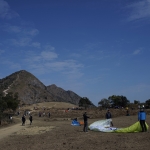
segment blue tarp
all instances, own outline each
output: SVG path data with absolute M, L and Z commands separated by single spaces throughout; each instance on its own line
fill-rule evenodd
M 80 123 L 78 121 L 74 120 L 73 120 L 71 124 L 71 125 L 76 126 L 80 126 Z

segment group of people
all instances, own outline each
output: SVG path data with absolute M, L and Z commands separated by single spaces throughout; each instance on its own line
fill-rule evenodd
M 22 125 L 25 125 L 26 119 L 26 112 L 22 117 Z M 33 117 L 32 116 L 29 112 L 28 114 L 29 116 L 30 126 L 32 123 Z M 50 118 L 51 117 L 51 113 L 49 111 L 48 113 L 48 117 Z M 39 117 L 41 117 L 40 114 L 39 112 Z
M 83 131 L 86 132 L 88 132 L 88 118 L 91 118 L 88 116 L 87 115 L 86 111 L 83 115 L 84 123 Z M 109 110 L 108 110 L 105 116 L 106 119 L 111 119 L 112 117 L 112 116 Z M 111 126 L 113 126 L 112 120 L 111 122 Z
M 39 117 L 45 117 L 45 115 L 49 115 L 48 116 L 50 119 L 51 114 L 49 111 L 48 114 L 44 113 L 46 112 L 41 113 L 43 112 L 39 112 Z
M 138 113 L 138 121 L 139 121 L 141 126 L 142 132 L 146 132 L 147 131 L 146 122 L 145 123 L 146 117 L 146 111 L 145 113 L 144 108 L 140 107 L 140 111 Z M 83 115 L 84 123 L 83 131 L 86 132 L 88 132 L 88 118 L 91 118 L 88 116 L 87 115 L 86 111 Z M 108 109 L 105 116 L 106 119 L 110 119 L 112 118 L 112 116 L 110 110 Z M 112 127 L 113 125 L 113 123 L 111 119 L 111 125 Z
M 22 117 L 22 126 L 25 125 L 26 120 L 26 116 L 24 114 Z M 30 124 L 31 126 L 32 122 L 33 118 L 31 114 L 29 117 Z

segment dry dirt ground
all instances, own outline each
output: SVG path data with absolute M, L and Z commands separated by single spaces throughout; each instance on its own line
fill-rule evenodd
M 28 115 L 27 118 L 26 125 L 24 126 L 21 125 L 21 116 L 13 116 L 13 123 L 9 126 L 0 128 L 0 150 L 43 150 L 41 149 L 48 150 L 69 150 L 73 149 L 90 150 L 144 150 L 150 150 L 150 128 L 147 132 L 133 133 L 107 133 L 90 131 L 87 133 L 83 133 L 83 126 L 71 126 L 72 118 L 77 117 L 78 121 L 82 121 L 82 115 L 85 110 L 81 111 L 82 110 L 76 110 L 65 112 L 60 108 L 54 109 L 48 109 L 48 111 L 51 111 L 51 118 L 48 118 L 48 116 L 42 117 L 38 117 L 38 113 L 41 109 L 36 110 L 32 110 L 30 107 L 31 112 L 33 116 L 33 124 L 29 125 Z M 124 116 L 126 115 L 119 116 L 118 113 L 122 113 L 126 114 L 124 110 L 111 110 L 113 116 L 113 122 L 114 126 L 120 128 L 127 127 L 137 122 L 137 113 L 135 110 L 134 112 L 130 111 L 130 116 Z M 86 110 L 90 117 L 89 121 L 89 125 L 90 124 L 98 120 L 103 120 L 106 110 L 102 111 L 98 110 Z M 147 114 L 147 124 L 150 125 L 150 116 L 148 111 Z M 22 108 L 22 112 L 25 108 Z

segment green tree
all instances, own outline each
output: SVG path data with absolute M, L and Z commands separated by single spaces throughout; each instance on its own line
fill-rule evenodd
M 7 104 L 3 99 L 3 92 L 1 90 L 0 95 L 0 124 L 1 126 L 1 121 L 3 116 L 3 112 L 6 108 L 7 110 Z
M 145 102 L 149 109 L 150 107 L 150 99 L 147 99 L 149 100 L 145 100 L 147 101 Z
M 105 98 L 101 99 L 98 103 L 98 105 L 103 107 L 104 108 L 109 108 L 111 105 L 111 101 L 108 99 Z
M 134 100 L 134 104 L 140 104 L 140 101 L 136 100 Z
M 2 99 L 0 99 L 0 113 L 4 113 L 2 112 L 7 109 L 7 102 Z
M 7 109 L 12 109 L 14 112 L 16 110 L 19 104 L 18 95 L 18 93 L 15 93 L 14 96 L 12 92 L 8 93 L 4 98 L 3 96 L 3 101 L 4 99 L 7 104 Z
M 5 109 L 7 109 L 7 103 L 6 102 L 3 98 L 3 92 L 0 92 L 0 113 L 2 114 Z
M 92 102 L 86 97 L 84 97 L 80 99 L 79 103 L 79 107 L 85 107 L 85 109 L 90 106 L 92 106 L 90 105 L 94 106 Z
M 113 107 L 117 106 L 121 107 L 119 106 L 123 107 L 126 107 L 129 103 L 130 102 L 125 96 L 121 96 L 117 95 L 119 96 L 113 95 L 111 97 L 110 95 L 108 99 L 111 101 Z
M 10 109 L 14 111 L 16 110 L 18 106 L 20 101 L 18 99 L 18 93 L 15 93 L 13 96 L 13 93 L 8 93 L 5 97 L 2 91 L 0 93 L 0 123 L 1 125 L 1 121 L 4 115 L 4 113 L 3 112 L 8 109 Z

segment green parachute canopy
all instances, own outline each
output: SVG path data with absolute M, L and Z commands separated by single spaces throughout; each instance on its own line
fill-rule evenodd
M 125 133 L 138 132 L 142 132 L 142 129 L 139 121 L 130 126 L 125 128 L 115 130 L 114 132 L 121 133 Z M 147 124 L 148 123 L 146 123 L 147 130 L 149 127 Z
M 142 132 L 142 129 L 139 121 L 130 126 L 125 128 L 119 128 L 109 126 L 111 125 L 111 123 L 112 120 L 111 119 L 108 119 L 104 120 L 100 120 L 93 123 L 89 126 L 89 129 L 93 131 L 109 132 L 118 133 L 131 133 L 138 132 Z M 147 124 L 148 123 L 146 123 L 147 130 L 149 127 Z

